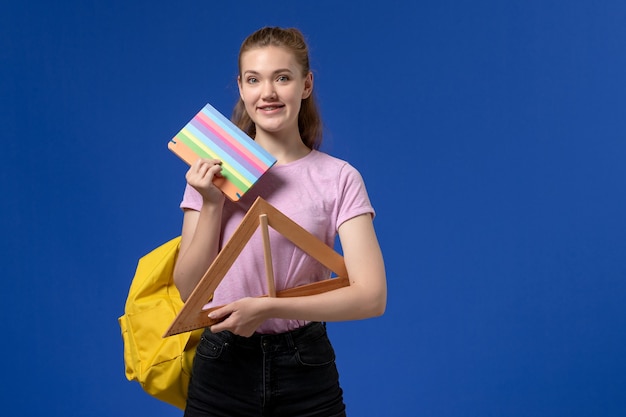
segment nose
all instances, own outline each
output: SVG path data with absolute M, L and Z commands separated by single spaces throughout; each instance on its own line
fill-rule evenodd
M 267 100 L 275 99 L 276 97 L 276 93 L 273 82 L 269 81 L 268 81 L 264 83 L 262 93 L 262 99 Z

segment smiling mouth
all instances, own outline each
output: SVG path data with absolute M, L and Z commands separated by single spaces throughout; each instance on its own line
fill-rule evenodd
M 260 110 L 267 111 L 272 111 L 284 107 L 280 105 L 276 105 L 274 106 L 265 106 L 259 107 Z

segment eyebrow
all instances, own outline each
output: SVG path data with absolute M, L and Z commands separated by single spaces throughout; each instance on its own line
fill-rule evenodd
M 272 75 L 276 75 L 275 74 L 287 72 L 293 74 L 293 71 L 288 68 L 281 68 L 283 69 L 278 69 L 274 71 L 273 71 Z M 245 70 L 243 74 L 259 75 L 260 74 L 258 71 L 252 70 Z

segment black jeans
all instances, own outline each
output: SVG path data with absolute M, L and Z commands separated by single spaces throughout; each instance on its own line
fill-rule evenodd
M 334 351 L 326 333 L 325 325 L 321 323 L 312 323 L 294 331 L 275 335 L 256 334 L 247 339 L 228 332 L 213 334 L 208 329 L 204 332 L 195 356 L 185 412 L 185 417 L 214 416 L 234 417 L 241 416 L 304 417 L 337 417 L 346 416 L 342 390 L 339 385 Z

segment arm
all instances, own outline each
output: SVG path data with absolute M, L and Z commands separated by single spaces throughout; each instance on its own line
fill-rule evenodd
M 201 193 L 203 200 L 201 211 L 185 210 L 182 229 L 180 249 L 174 270 L 174 282 L 178 289 L 183 300 L 187 299 L 208 268 L 218 252 L 221 226 L 221 219 L 224 197 L 220 190 L 212 184 L 214 176 L 219 175 L 221 168 L 219 161 L 202 159 L 191 166 L 186 176 L 187 182 Z
M 219 318 L 231 315 L 227 319 L 211 328 L 214 333 L 225 329 L 244 336 L 250 335 L 267 318 L 279 318 L 315 321 L 339 321 L 363 319 L 382 315 L 385 309 L 387 292 L 385 271 L 383 259 L 370 214 L 363 214 L 347 221 L 340 226 L 339 233 L 346 266 L 351 285 L 346 287 L 320 294 L 309 296 L 286 298 L 245 298 L 229 304 L 211 313 L 211 317 Z

